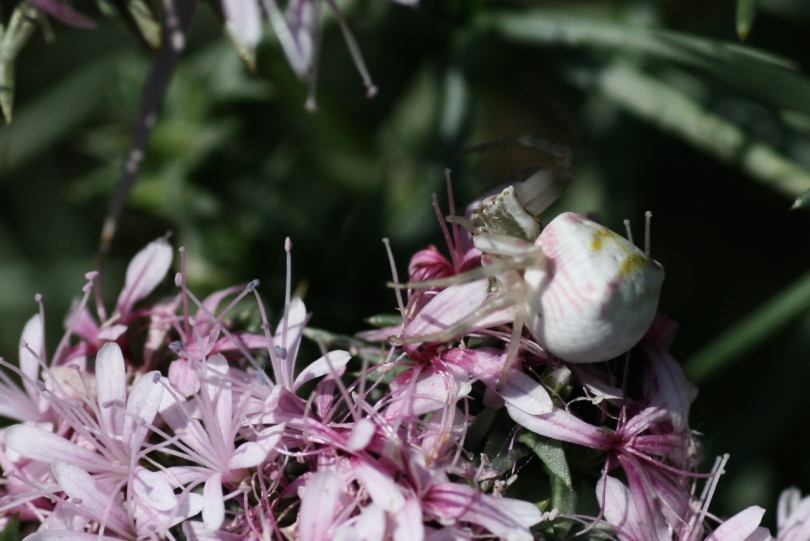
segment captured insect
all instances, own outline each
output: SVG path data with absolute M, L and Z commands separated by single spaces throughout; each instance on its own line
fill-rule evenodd
M 655 316 L 664 275 L 663 266 L 649 257 L 649 241 L 645 251 L 608 228 L 571 211 L 560 214 L 544 226 L 537 217 L 560 196 L 573 181 L 572 156 L 568 147 L 525 136 L 502 144 L 516 144 L 537 149 L 552 156 L 550 164 L 533 172 L 528 178 L 480 201 L 466 217 L 448 216 L 446 220 L 460 225 L 470 232 L 474 245 L 481 253 L 482 267 L 444 279 L 393 285 L 400 288 L 460 287 L 473 281 L 488 278 L 490 282 L 489 292 L 482 304 L 439 331 L 420 335 L 407 327 L 402 336 L 393 340 L 399 343 L 447 342 L 474 328 L 487 316 L 505 308 L 512 308 L 514 314 L 512 335 L 498 385 L 501 391 L 509 367 L 517 356 L 524 325 L 544 350 L 567 362 L 588 363 L 604 361 L 621 355 L 637 344 L 649 328 Z

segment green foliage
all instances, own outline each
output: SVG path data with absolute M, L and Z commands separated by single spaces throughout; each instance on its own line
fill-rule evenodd
M 319 113 L 306 113 L 307 87 L 290 71 L 277 40 L 269 35 L 256 51 L 256 73 L 252 75 L 222 33 L 220 22 L 208 7 L 197 14 L 187 48 L 166 95 L 114 241 L 105 283 L 114 292 L 121 279 L 120 265 L 148 241 L 172 229 L 175 243 L 188 247 L 188 275 L 195 289 L 212 289 L 257 278 L 271 307 L 283 303 L 284 238 L 293 238 L 293 274 L 318 327 L 331 330 L 316 339 L 348 342 L 367 317 L 396 309 L 382 237 L 390 237 L 401 277 L 411 254 L 431 243 L 444 247 L 429 194 L 438 192 L 442 214 L 449 214 L 443 169 L 451 167 L 457 203 L 463 206 L 507 176 L 536 162 L 536 154 L 515 148 L 472 157 L 461 152 L 470 145 L 528 133 L 571 146 L 578 179 L 561 202 L 545 214 L 546 221 L 561 209 L 599 213 L 604 223 L 617 231 L 631 217 L 638 239 L 644 210 L 653 210 L 652 253 L 667 269 L 661 308 L 683 328 L 673 349 L 696 378 L 706 378 L 698 403 L 708 434 L 721 423 L 729 402 L 745 395 L 775 350 L 785 357 L 784 375 L 794 371 L 807 340 L 794 328 L 807 312 L 806 285 L 788 286 L 808 270 L 803 248 L 810 240 L 810 217 L 800 208 L 810 202 L 810 77 L 798 67 L 810 64 L 810 11 L 802 0 L 738 0 L 736 14 L 732 4 L 593 0 L 588 2 L 426 1 L 415 10 L 380 0 L 341 2 L 380 94 L 368 100 L 336 23 L 328 16 L 324 27 L 317 90 Z M 101 14 L 117 13 L 119 23 L 97 15 L 98 30 L 77 30 L 53 23 L 55 40 L 46 44 L 36 32 L 23 50 L 5 2 L 0 16 L 5 32 L 0 59 L 0 76 L 14 76 L 14 123 L 0 131 L 0 352 L 13 360 L 23 322 L 36 310 L 32 295 L 42 292 L 53 318 L 79 293 L 84 272 L 92 269 L 103 217 L 121 173 L 152 57 L 144 49 L 159 44 L 150 2 L 115 0 Z M 778 478 L 803 457 L 781 401 L 758 403 L 759 458 L 772 460 Z M 706 455 L 731 452 L 730 477 L 748 447 L 730 448 L 709 438 Z M 560 471 L 554 497 L 562 505 L 571 484 Z M 503 449 L 488 449 L 499 467 L 509 461 Z M 810 486 L 810 467 L 791 481 Z M 61 321 L 48 321 L 53 345 Z M 792 403 L 800 420 L 808 405 Z

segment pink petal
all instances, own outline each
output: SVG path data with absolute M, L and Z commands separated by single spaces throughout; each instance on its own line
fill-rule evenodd
M 172 362 L 169 367 L 168 374 L 168 378 L 171 385 L 182 397 L 187 398 L 199 392 L 200 388 L 200 380 L 197 372 L 189 361 L 185 359 L 179 359 Z
M 132 386 L 127 403 L 126 410 L 127 414 L 122 434 L 124 443 L 134 447 L 139 447 L 155 417 L 162 401 L 163 393 L 163 388 L 159 371 L 153 371 L 139 377 Z
M 413 416 L 422 415 L 443 408 L 469 394 L 472 389 L 469 377 L 456 368 L 455 370 L 449 369 L 443 373 L 433 370 L 423 372 L 424 376 L 412 387 L 409 383 L 396 387 L 392 385 L 393 397 L 385 413 L 386 418 L 391 419 L 404 415 Z
M 568 413 L 563 410 L 555 409 L 550 413 L 538 415 L 532 415 L 507 403 L 506 408 L 510 416 L 517 423 L 531 431 L 550 438 L 577 444 L 600 450 L 609 450 L 613 444 L 613 438 L 611 434 L 587 423 Z
M 674 357 L 667 352 L 647 349 L 646 352 L 649 357 L 649 365 L 659 390 L 654 399 L 654 403 L 661 403 L 670 413 L 670 417 L 676 430 L 680 431 L 685 429 L 688 422 L 689 410 L 691 404 L 697 396 L 697 388 L 687 380 L 680 365 Z
M 91 19 L 83 14 L 73 9 L 69 5 L 57 0 L 30 0 L 35 7 L 50 16 L 64 23 L 77 28 L 88 29 L 96 28 L 95 22 Z
M 787 524 L 794 510 L 800 505 L 801 499 L 801 492 L 795 487 L 785 489 L 780 495 L 777 510 L 777 523 L 780 529 Z
M 203 490 L 204 504 L 202 511 L 203 522 L 208 529 L 212 531 L 218 530 L 221 526 L 224 520 L 224 512 L 225 512 L 221 480 L 223 474 L 217 473 L 209 478 L 205 483 Z
M 185 521 L 182 526 L 182 530 L 188 541 L 244 541 L 244 536 L 220 531 L 212 532 L 207 529 L 203 523 L 196 521 Z
M 383 509 L 373 503 L 364 508 L 358 516 L 354 517 L 351 521 L 342 523 L 336 530 L 333 539 L 335 541 L 376 541 L 386 539 L 386 515 Z
M 794 487 L 782 492 L 779 499 L 777 514 L 778 538 L 781 541 L 805 541 L 810 539 L 810 498 L 806 497 L 802 499 L 799 490 Z
M 214 411 L 216 426 L 223 441 L 228 442 L 232 440 L 231 430 L 233 421 L 232 412 L 233 405 L 232 400 L 232 392 L 227 382 L 230 370 L 229 364 L 222 354 L 216 354 L 209 357 L 205 364 L 207 372 L 204 376 L 207 381 L 205 387 Z M 213 429 L 209 419 L 204 419 L 209 430 Z
M 34 381 L 39 381 L 40 364 L 37 355 L 44 359 L 44 341 L 42 320 L 39 313 L 28 320 L 22 333 L 21 342 L 19 349 L 19 366 L 23 373 L 29 378 Z M 24 380 L 23 384 L 29 396 L 38 400 L 38 393 L 33 384 Z M 22 344 L 23 340 L 27 344 L 27 348 Z M 32 350 L 36 355 L 32 354 Z
M 339 350 L 329 352 L 304 368 L 296 379 L 293 385 L 293 390 L 297 390 L 303 384 L 316 378 L 327 374 L 336 373 L 348 363 L 351 358 L 351 354 L 345 351 Z
M 605 518 L 608 523 L 623 531 L 630 533 L 636 533 L 640 523 L 639 517 L 629 489 L 628 487 L 616 479 L 611 477 L 607 477 L 606 482 L 601 478 L 597 484 L 596 491 L 597 498 L 600 504 L 604 509 Z
M 118 537 L 100 536 L 97 534 L 74 531 L 62 530 L 46 530 L 37 532 L 25 537 L 25 541 L 125 541 Z
M 516 370 L 514 370 L 509 373 L 504 385 L 501 395 L 505 402 L 512 406 L 532 415 L 537 415 L 551 412 L 553 407 L 552 401 L 547 391 L 542 384 L 525 374 Z
M 106 524 L 107 528 L 124 535 L 131 535 L 132 529 L 127 515 L 120 504 L 116 503 L 115 496 L 110 494 L 108 490 L 102 490 L 97 484 L 91 475 L 78 466 L 58 462 L 52 465 L 53 474 L 62 490 L 89 516 Z
M 724 522 L 707 537 L 705 541 L 762 541 L 771 539 L 770 534 L 763 528 L 758 528 L 765 511 L 762 507 L 752 506 L 730 518 Z
M 134 492 L 138 496 L 140 505 L 149 509 L 160 511 L 164 511 L 171 510 L 177 507 L 178 500 L 166 478 L 160 473 L 147 470 L 139 467 L 135 473 L 132 485 Z
M 339 476 L 328 470 L 320 470 L 309 479 L 303 490 L 298 520 L 299 536 L 300 541 L 330 541 L 328 534 L 333 522 L 341 507 L 341 496 L 344 483 Z
M 128 325 L 119 324 L 106 327 L 102 327 L 98 332 L 95 338 L 101 341 L 110 341 L 110 342 L 118 340 L 128 329 Z
M 358 451 L 366 448 L 371 441 L 376 432 L 376 426 L 373 422 L 366 418 L 363 418 L 354 423 L 347 444 L 347 448 L 351 451 Z
M 351 460 L 352 469 L 358 480 L 369 494 L 373 502 L 382 509 L 395 514 L 404 505 L 405 500 L 401 490 L 391 477 L 385 474 L 378 469 L 362 459 L 357 458 Z
M 131 312 L 133 305 L 151 293 L 154 289 L 164 278 L 172 263 L 172 249 L 165 238 L 160 238 L 150 243 L 135 256 L 128 267 L 124 287 L 117 302 L 116 311 L 122 315 L 127 315 Z
M 115 343 L 107 343 L 99 351 L 96 358 L 96 382 L 101 421 L 110 434 L 121 434 L 125 414 L 124 407 L 126 403 L 126 381 L 125 364 L 121 348 Z
M 408 337 L 416 337 L 443 332 L 477 310 L 485 301 L 489 292 L 489 279 L 482 279 L 466 283 L 450 286 L 439 293 L 421 310 L 407 326 L 403 336 Z
M 4 436 L 4 441 L 7 447 L 27 458 L 45 463 L 66 462 L 82 466 L 86 470 L 93 472 L 110 471 L 114 469 L 103 457 L 91 451 L 77 445 L 53 433 L 34 426 L 24 425 L 15 425 L 6 429 Z
M 508 541 L 531 541 L 535 538 L 528 529 L 533 525 L 542 521 L 542 514 L 533 503 L 509 498 L 498 498 L 484 494 L 472 487 L 453 483 L 440 483 L 432 486 L 425 498 L 431 510 L 439 519 L 454 520 L 469 522 L 483 526 L 500 539 Z
M 394 541 L 422 541 L 425 536 L 422 507 L 420 501 L 416 498 L 408 498 L 400 511 L 393 516 L 394 523 L 393 534 Z
M 307 320 L 306 308 L 302 300 L 296 297 L 291 300 L 286 317 L 279 323 L 274 336 L 274 346 L 284 348 L 286 353 L 283 359 L 278 359 L 284 368 L 281 375 L 283 379 L 280 382 L 285 388 L 290 389 L 293 381 L 293 369 L 304 328 Z
M 265 460 L 269 452 L 256 442 L 245 442 L 236 449 L 229 461 L 228 465 L 229 469 L 249 468 L 257 466 Z

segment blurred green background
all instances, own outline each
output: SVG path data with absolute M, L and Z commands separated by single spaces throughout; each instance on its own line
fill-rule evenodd
M 606 225 L 623 232 L 622 219 L 632 219 L 637 240 L 643 235 L 643 211 L 653 211 L 652 253 L 667 269 L 660 309 L 681 324 L 673 350 L 701 389 L 693 410 L 693 427 L 704 435 L 706 457 L 728 452 L 732 457 L 712 510 L 723 516 L 755 503 L 769 508 L 771 525 L 778 491 L 793 484 L 810 493 L 807 384 L 810 380 L 810 251 L 810 213 L 790 207 L 810 186 L 810 7 L 803 0 L 760 0 L 748 39 L 741 44 L 735 25 L 750 22 L 731 1 L 545 1 L 425 0 L 416 10 L 381 0 L 340 2 L 380 93 L 368 100 L 338 27 L 330 17 L 325 20 L 317 88 L 319 113 L 305 112 L 306 84 L 296 79 L 270 31 L 259 49 L 256 75 L 245 68 L 207 5 L 197 14 L 188 49 L 175 75 L 113 245 L 105 283 L 112 304 L 129 257 L 149 241 L 172 230 L 174 245 L 188 247 L 189 279 L 201 293 L 259 277 L 264 298 L 277 309 L 283 303 L 284 237 L 293 238 L 293 279 L 304 286 L 313 326 L 349 334 L 366 328 L 363 318 L 396 308 L 382 238 L 390 238 L 402 274 L 412 253 L 432 242 L 444 247 L 429 195 L 434 191 L 447 209 L 443 170 L 452 167 L 456 202 L 462 206 L 518 169 L 544 160 L 542 155 L 518 149 L 471 156 L 458 153 L 468 145 L 527 133 L 568 145 L 573 151 L 578 181 L 545 218 L 563 210 L 598 213 Z M 43 293 L 51 335 L 57 336 L 65 313 L 93 268 L 102 220 L 119 175 L 151 58 L 119 22 L 99 19 L 99 29 L 85 32 L 54 23 L 55 41 L 47 43 L 39 31 L 17 59 L 15 122 L 0 134 L 0 355 L 15 360 L 22 324 L 35 312 L 34 293 Z

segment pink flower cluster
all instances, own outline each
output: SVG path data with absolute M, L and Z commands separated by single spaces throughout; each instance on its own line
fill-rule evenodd
M 499 386 L 512 331 L 507 309 L 490 314 L 453 341 L 421 343 L 417 340 L 443 321 L 454 322 L 481 299 L 477 281 L 410 291 L 402 326 L 363 334 L 365 339 L 386 341 L 392 333 L 405 345 L 388 348 L 352 345 L 352 352 L 322 348 L 320 358 L 295 368 L 308 316 L 302 299 L 290 298 L 289 276 L 284 312 L 272 331 L 255 282 L 198 299 L 185 285 L 183 265 L 174 282 L 180 292 L 166 299 L 145 303 L 170 270 L 173 257 L 168 241 L 160 238 L 143 249 L 128 266 L 125 284 L 111 315 L 99 305 L 94 316 L 87 307 L 95 276 L 90 273 L 83 298 L 67 317 L 65 335 L 50 356 L 46 347 L 43 314 L 35 315 L 23 330 L 18 365 L 0 359 L 0 415 L 14 422 L 0 431 L 0 463 L 6 479 L 0 490 L 0 515 L 6 525 L 16 516 L 30 541 L 185 539 L 210 541 L 263 540 L 424 540 L 503 539 L 512 541 L 579 536 L 584 539 L 754 541 L 772 538 L 759 524 L 764 510 L 752 507 L 721 523 L 707 512 L 724 460 L 710 474 L 697 474 L 701 448 L 687 421 L 695 390 L 667 350 L 676 325 L 660 316 L 625 363 L 570 364 L 546 351 L 526 332 L 521 336 L 516 360 Z M 536 444 L 531 450 L 551 473 L 528 481 L 537 494 L 551 494 L 539 502 L 504 496 L 521 478 L 517 462 L 498 467 L 472 440 L 488 432 L 473 425 L 497 415 L 510 420 L 513 437 L 500 442 L 515 458 L 529 435 Z M 450 262 L 433 247 L 415 255 L 409 267 L 412 281 L 445 278 L 480 265 L 480 253 L 457 231 Z M 598 514 L 582 514 L 549 489 L 554 483 L 573 493 L 569 452 L 590 452 Z M 793 489 L 781 501 L 779 540 L 808 540 L 808 503 Z M 262 321 L 260 329 L 242 328 L 228 315 L 252 297 Z M 697 483 L 707 487 L 696 497 Z

